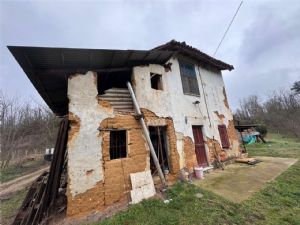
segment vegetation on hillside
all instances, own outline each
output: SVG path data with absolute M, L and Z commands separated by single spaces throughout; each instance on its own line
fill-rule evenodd
M 291 90 L 286 90 L 276 91 L 264 101 L 260 101 L 260 98 L 257 96 L 251 96 L 241 101 L 239 109 L 235 112 L 235 119 L 239 120 L 243 124 L 258 124 L 263 124 L 267 126 L 269 130 L 273 132 L 287 135 L 295 137 L 300 138 L 300 93 L 299 89 L 300 85 L 300 80 L 292 86 Z
M 0 92 L 0 112 L 1 151 L 1 158 L 0 169 L 2 170 L 7 169 L 10 163 L 20 167 L 26 160 L 26 156 L 39 153 L 44 153 L 45 149 L 48 148 L 54 147 L 56 136 L 58 129 L 58 119 L 47 107 L 39 106 L 41 105 L 33 106 L 27 102 L 23 102 L 22 99 L 15 97 L 9 98 Z

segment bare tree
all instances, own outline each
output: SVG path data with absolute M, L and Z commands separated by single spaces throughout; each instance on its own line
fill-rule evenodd
M 246 121 L 252 123 L 258 120 L 258 118 L 260 118 L 264 112 L 264 110 L 262 105 L 260 102 L 259 97 L 255 95 L 252 95 L 247 98 L 240 101 L 240 109 L 237 109 L 236 113 L 236 117 L 237 117 L 241 120 Z
M 235 118 L 239 120 L 243 123 L 261 123 L 266 125 L 271 131 L 280 132 L 284 134 L 291 135 L 296 137 L 300 137 L 300 96 L 292 91 L 288 90 L 279 90 L 281 91 L 276 91 L 263 102 L 258 101 L 258 97 L 254 96 L 251 96 L 243 100 L 240 104 L 240 108 L 236 111 Z
M 0 91 L 1 129 L 1 169 L 6 168 L 9 164 L 12 161 L 21 163 L 27 153 L 38 152 L 42 153 L 46 147 L 53 147 L 58 127 L 58 119 L 47 107 L 37 106 L 33 107 L 28 103 L 19 100 L 21 98 L 13 97 L 9 98 Z

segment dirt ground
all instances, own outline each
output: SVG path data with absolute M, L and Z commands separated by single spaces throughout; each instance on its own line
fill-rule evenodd
M 271 181 L 279 175 L 286 170 L 298 160 L 296 159 L 286 158 L 268 157 L 258 156 L 260 157 L 253 157 L 262 161 L 262 162 L 252 166 L 250 165 L 240 163 L 236 163 L 226 166 L 225 170 L 223 171 L 219 169 L 207 174 L 203 180 L 198 180 L 194 183 L 200 187 L 211 191 L 217 194 L 222 196 L 227 199 L 236 203 L 239 203 L 247 199 L 255 192 L 259 191 L 263 187 L 265 183 Z
M 13 193 L 24 189 L 26 187 L 30 185 L 37 177 L 45 171 L 50 169 L 48 168 L 50 167 L 46 167 L 44 168 L 39 170 L 33 173 L 20 177 L 8 182 L 0 184 L 0 199 L 6 198 Z

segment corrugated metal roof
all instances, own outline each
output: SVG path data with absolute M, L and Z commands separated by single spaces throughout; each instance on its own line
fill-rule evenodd
M 142 51 L 144 50 L 118 50 L 96 49 L 54 48 L 9 46 L 8 48 L 22 68 L 39 93 L 51 109 L 58 115 L 63 115 L 67 114 L 68 110 L 67 85 L 67 77 L 78 72 L 83 73 L 89 70 L 99 72 L 106 70 L 111 70 L 125 68 L 131 69 L 133 66 L 149 64 L 163 64 L 167 62 L 170 57 L 175 53 L 171 51 L 159 50 Z

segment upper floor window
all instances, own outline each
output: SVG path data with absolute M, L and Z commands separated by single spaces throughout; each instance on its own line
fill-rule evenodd
M 150 76 L 151 84 L 151 88 L 154 89 L 159 90 L 163 90 L 162 79 L 162 75 L 153 73 L 151 73 Z
M 180 61 L 179 63 L 180 69 L 181 78 L 182 82 L 183 90 L 184 94 L 200 95 L 198 84 L 198 82 L 196 76 L 195 68 L 193 64 Z

